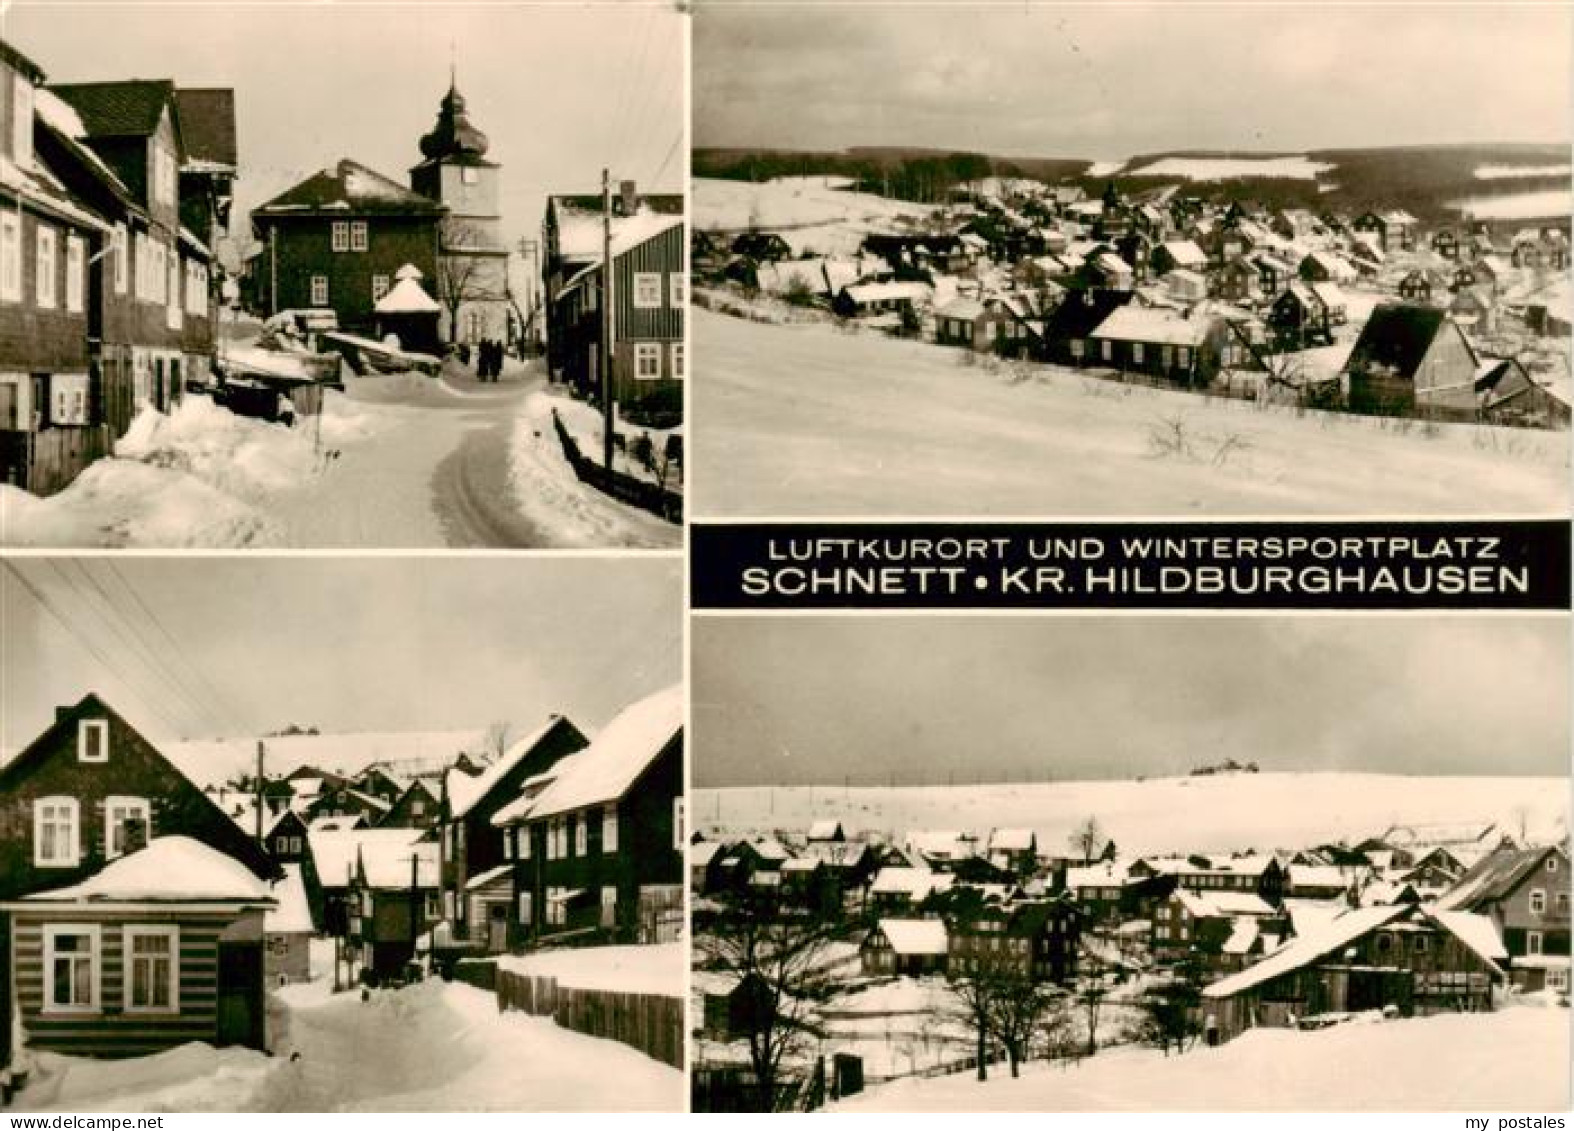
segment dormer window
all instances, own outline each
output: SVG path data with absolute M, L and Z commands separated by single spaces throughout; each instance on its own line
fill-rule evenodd
M 79 721 L 78 732 L 78 761 L 85 763 L 107 763 L 109 755 L 107 719 L 85 719 Z

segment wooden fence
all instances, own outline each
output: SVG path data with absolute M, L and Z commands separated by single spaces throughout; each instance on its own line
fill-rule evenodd
M 625 503 L 638 507 L 673 523 L 682 522 L 683 497 L 667 488 L 606 467 L 584 456 L 580 451 L 577 443 L 554 409 L 553 422 L 567 459 L 579 480 Z
M 64 489 L 90 464 L 110 453 L 112 444 L 109 426 L 47 428 L 32 432 L 0 432 L 0 462 L 5 480 L 23 488 L 38 496 L 47 496 Z
M 494 962 L 464 962 L 456 967 L 455 976 L 468 984 L 494 992 L 500 1010 L 552 1017 L 557 1026 L 591 1036 L 617 1041 L 682 1071 L 684 1064 L 684 1003 L 680 997 L 561 986 L 554 977 L 529 975 L 497 969 Z

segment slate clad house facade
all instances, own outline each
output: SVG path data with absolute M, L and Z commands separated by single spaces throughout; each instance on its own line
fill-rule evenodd
M 343 158 L 334 167 L 320 171 L 251 212 L 253 234 L 264 244 L 255 272 L 261 313 L 268 317 L 282 310 L 332 309 L 342 328 L 369 334 L 375 332 L 375 304 L 393 285 L 400 267 L 413 264 L 428 279 L 436 276 L 439 250 L 439 225 L 444 212 L 442 205 L 352 160 Z
M 515 916 L 521 936 L 535 939 L 598 935 L 620 941 L 661 942 L 675 937 L 682 917 L 685 836 L 683 817 L 683 700 L 681 687 L 672 687 L 626 708 L 582 751 L 558 762 L 543 789 L 499 810 L 492 822 L 508 831 L 514 867 Z
M 126 860 L 154 841 L 181 840 L 227 860 L 262 884 L 277 873 L 273 864 L 259 846 L 170 762 L 96 695 L 89 694 L 74 706 L 58 710 L 55 722 L 0 770 L 0 900 L 8 901 L 0 912 L 0 962 L 14 974 L 14 962 L 49 961 L 47 950 L 10 952 L 12 916 L 21 913 L 40 926 L 60 919 L 56 911 L 34 911 L 22 901 L 38 893 L 60 893 L 104 878 L 112 865 Z M 262 973 L 260 917 L 254 939 L 248 926 L 228 935 L 226 976 L 238 995 L 234 1008 L 245 1014 L 252 977 L 260 996 Z M 157 921 L 167 916 L 168 908 L 140 908 L 127 887 L 117 887 L 115 916 L 92 920 L 118 930 L 129 922 Z M 255 901 L 248 883 L 238 904 L 230 901 L 204 922 L 227 932 Z M 10 1017 L 9 978 L 0 982 L 0 1023 Z M 0 1026 L 0 1061 L 8 1060 L 11 1025 Z M 254 1020 L 235 1020 L 234 1039 L 249 1043 L 238 1031 L 260 1022 L 260 1011 Z M 119 1046 L 82 1044 L 83 1052 L 113 1054 Z M 183 859 L 204 854 L 189 847 L 178 854 Z M 144 1037 L 137 1038 L 127 1049 L 146 1049 Z
M 1479 361 L 1458 325 L 1437 308 L 1405 303 L 1383 303 L 1374 309 L 1347 361 L 1350 409 L 1375 414 L 1405 414 L 1420 408 L 1448 410 L 1472 418 L 1477 408 L 1474 383 Z
M 523 782 L 550 769 L 561 759 L 586 747 L 588 740 L 570 720 L 554 715 L 544 726 L 516 741 L 491 765 L 475 776 L 451 769 L 444 779 L 445 801 L 438 826 L 441 857 L 442 916 L 453 926 L 455 940 L 467 940 L 495 951 L 505 948 L 511 887 L 504 883 L 501 901 L 489 902 L 466 894 L 471 881 L 505 865 L 504 830 L 492 824 L 493 815 L 519 797 Z

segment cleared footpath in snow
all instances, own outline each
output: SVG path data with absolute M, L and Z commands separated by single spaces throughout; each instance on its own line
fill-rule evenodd
M 817 325 L 771 326 L 696 309 L 692 322 L 700 373 L 694 385 L 691 506 L 698 517 L 882 515 L 940 516 L 1489 515 L 1553 516 L 1566 513 L 1569 497 L 1569 434 L 1461 425 L 1437 425 L 1285 409 L 1127 385 L 1052 366 L 965 366 L 963 351 Z
M 1570 1081 L 1569 1013 L 1565 1008 L 1527 1003 L 1489 1014 L 1452 1014 L 1390 1022 L 1366 1015 L 1329 1029 L 1307 1032 L 1279 1029 L 1256 1029 L 1218 1048 L 1201 1048 L 1169 1058 L 1154 1049 L 1132 1047 L 1110 1050 L 1074 1064 L 1029 1063 L 1014 1081 L 1002 1064 L 980 1085 L 970 1072 L 931 1080 L 906 1080 L 875 1088 L 835 1106 L 842 1111 L 1295 1111 L 1567 1111 Z

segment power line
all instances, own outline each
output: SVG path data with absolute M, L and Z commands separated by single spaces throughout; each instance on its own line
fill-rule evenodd
M 33 598 L 38 604 L 66 629 L 75 641 L 95 658 L 109 671 L 122 681 L 141 703 L 174 731 L 179 733 L 183 728 L 151 700 L 147 699 L 125 672 L 113 661 L 97 648 L 95 643 L 61 613 L 49 599 L 30 581 L 26 578 L 10 559 L 0 559 L 0 563 Z
M 101 635 L 104 629 L 114 633 L 126 647 L 123 657 L 136 665 L 139 674 L 145 677 L 156 692 L 167 694 L 175 702 L 184 699 L 187 710 L 196 718 L 202 717 L 204 710 L 202 704 L 181 685 L 159 669 L 156 661 L 150 662 L 137 654 L 139 646 L 146 655 L 147 649 L 122 626 L 112 608 L 102 612 L 95 606 L 86 586 L 77 581 L 65 570 L 65 562 L 73 559 L 56 560 L 50 559 L 46 563 L 66 586 L 74 599 L 73 610 L 90 623 L 91 628 Z

